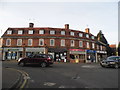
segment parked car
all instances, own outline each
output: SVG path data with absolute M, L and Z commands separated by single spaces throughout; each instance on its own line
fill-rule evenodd
M 29 56 L 24 58 L 20 58 L 18 61 L 18 65 L 23 66 L 25 66 L 27 64 L 39 64 L 42 66 L 40 67 L 45 67 L 50 65 L 53 64 L 53 59 L 52 55 L 48 54 L 33 54 Z
M 116 69 L 120 67 L 120 56 L 110 56 L 109 58 L 108 56 L 106 60 L 102 60 L 100 63 L 101 66 L 104 67 L 112 67 L 116 68 Z

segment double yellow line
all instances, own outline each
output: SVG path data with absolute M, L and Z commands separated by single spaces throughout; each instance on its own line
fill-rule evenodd
M 25 72 L 17 69 L 11 68 L 6 68 L 8 69 L 16 71 L 22 74 L 24 81 L 23 82 L 19 82 L 19 84 L 22 83 L 19 87 L 20 90 L 24 88 L 25 88 L 25 86 L 27 83 L 29 75 Z

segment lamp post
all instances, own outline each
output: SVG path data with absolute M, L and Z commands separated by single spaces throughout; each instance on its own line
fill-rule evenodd
M 48 47 L 45 43 L 45 54 L 48 54 Z

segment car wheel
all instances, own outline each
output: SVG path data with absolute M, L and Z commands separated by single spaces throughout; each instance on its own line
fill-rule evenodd
M 100 62 L 101 67 L 106 67 L 104 66 L 103 66 Z
M 19 65 L 19 66 L 23 66 L 21 67 L 25 66 L 25 63 L 24 62 L 20 62 Z
M 48 65 L 44 62 L 42 62 L 41 65 L 42 68 L 46 67 Z
M 115 68 L 118 69 L 119 67 L 119 65 L 117 64 L 115 64 Z

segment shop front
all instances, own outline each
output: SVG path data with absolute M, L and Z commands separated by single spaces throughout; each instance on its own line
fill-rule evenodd
M 3 60 L 16 60 L 20 57 L 22 57 L 22 54 L 23 48 L 3 48 Z
M 86 50 L 86 63 L 96 62 L 96 51 L 94 50 Z
M 106 59 L 107 55 L 107 52 L 105 51 L 97 51 L 97 61 L 99 62 L 104 59 Z
M 65 48 L 48 48 L 48 54 L 51 54 L 53 57 L 55 62 L 67 62 L 67 49 Z
M 84 49 L 69 49 L 70 58 L 70 62 L 75 63 L 77 59 L 77 62 L 85 62 L 85 55 L 86 53 Z
M 26 54 L 25 52 L 25 56 L 28 56 L 32 54 L 45 54 L 45 48 L 33 48 L 35 47 L 31 48 L 26 47 L 25 50 Z

